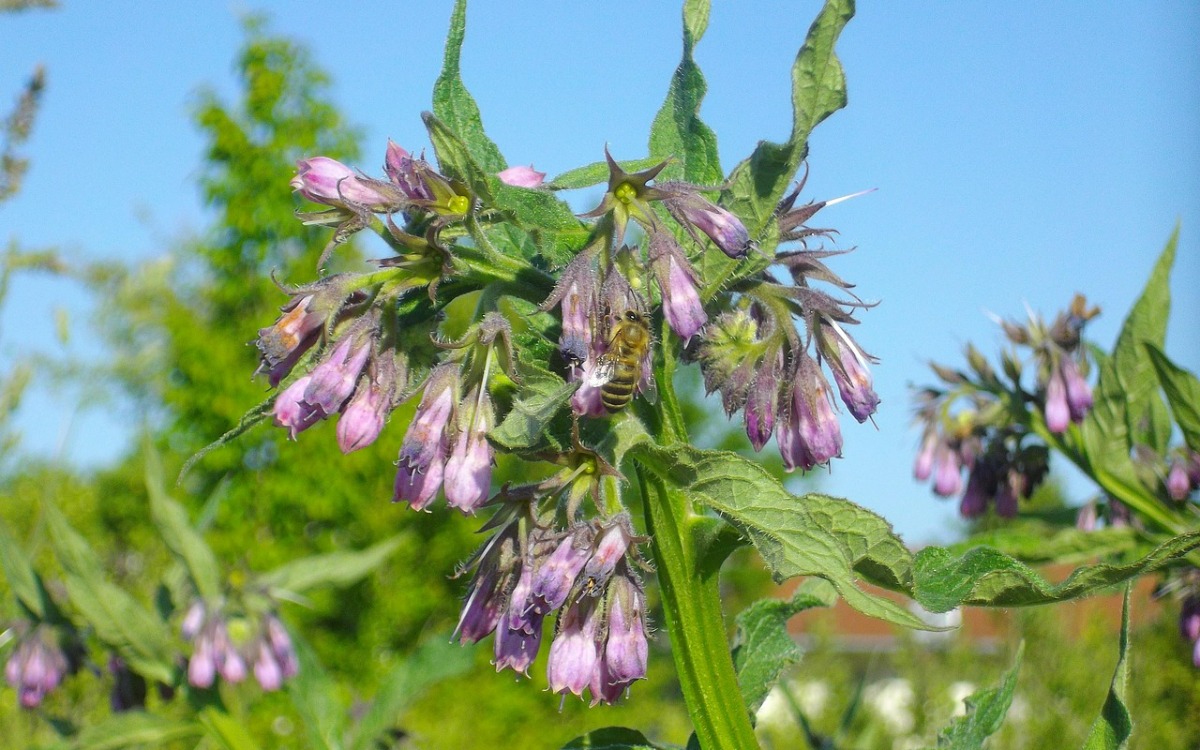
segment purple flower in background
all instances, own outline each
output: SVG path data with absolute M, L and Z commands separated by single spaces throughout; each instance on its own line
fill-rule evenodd
M 514 166 L 501 171 L 496 176 L 504 183 L 511 186 L 527 188 L 533 188 L 540 187 L 544 181 L 546 173 L 537 171 L 531 166 Z
M 1075 360 L 1069 357 L 1062 357 L 1060 374 L 1063 381 L 1070 418 L 1076 423 L 1081 423 L 1094 404 L 1091 390 L 1088 384 L 1081 374 Z
M 1046 385 L 1045 400 L 1045 419 L 1047 427 L 1052 433 L 1063 433 L 1067 428 L 1071 419 L 1070 408 L 1068 404 L 1066 387 L 1060 371 L 1056 369 L 1051 371 L 1049 379 Z
M 57 638 L 48 627 L 38 626 L 31 629 L 25 637 L 21 639 L 5 664 L 5 676 L 10 685 L 17 689 L 19 705 L 27 710 L 40 706 L 46 695 L 58 686 L 67 673 L 69 666 L 65 653 L 56 642 Z
M 948 446 L 943 445 L 939 448 L 935 462 L 935 477 L 934 492 L 943 497 L 950 497 L 956 495 L 962 489 L 961 466 L 959 456 L 957 452 Z

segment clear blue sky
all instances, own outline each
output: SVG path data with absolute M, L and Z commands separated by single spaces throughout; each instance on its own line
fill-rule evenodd
M 1168 352 L 1189 369 L 1200 367 L 1200 10 L 1193 0 L 1171 2 L 939 3 L 862 3 L 839 43 L 851 104 L 820 126 L 812 139 L 807 198 L 830 198 L 873 186 L 879 192 L 829 209 L 819 223 L 839 228 L 842 246 L 859 250 L 835 261 L 837 271 L 882 305 L 863 316 L 859 340 L 884 361 L 875 369 L 882 405 L 876 428 L 846 425 L 845 453 L 821 486 L 884 513 L 910 542 L 948 538 L 955 510 L 909 478 L 912 452 L 907 385 L 927 381 L 924 360 L 956 361 L 966 340 L 993 351 L 1000 340 L 986 313 L 1020 316 L 1026 304 L 1050 316 L 1080 290 L 1105 309 L 1089 334 L 1107 347 L 1176 222 L 1183 223 Z M 250 9 L 269 12 L 274 30 L 304 41 L 333 79 L 335 100 L 367 136 L 363 169 L 378 171 L 387 137 L 416 150 L 427 143 L 418 114 L 429 107 L 451 4 L 448 0 L 417 2 L 73 2 L 59 10 L 0 17 L 0 97 L 13 96 L 35 63 L 46 63 L 50 79 L 45 104 L 26 152 L 34 160 L 23 193 L 0 209 L 0 241 L 61 248 L 78 256 L 150 259 L 208 220 L 195 187 L 203 144 L 188 115 L 197 86 L 208 85 L 234 99 L 233 60 L 242 39 L 238 17 Z M 600 158 L 606 142 L 619 158 L 638 158 L 680 52 L 679 11 L 672 2 L 537 2 L 476 2 L 469 12 L 463 76 L 482 108 L 485 124 L 511 164 L 531 163 L 552 174 Z M 782 139 L 789 128 L 788 68 L 820 3 L 798 2 L 718 3 L 696 56 L 710 84 L 702 115 L 718 134 L 726 170 L 763 138 Z M 42 388 L 32 393 L 21 415 L 26 450 L 94 465 L 120 453 L 126 436 L 121 412 L 74 409 L 74 396 Z M 53 310 L 63 308 L 75 318 L 71 348 L 90 352 L 85 308 L 74 288 L 59 281 L 19 279 L 0 317 L 0 370 L 13 354 L 34 348 L 55 353 Z

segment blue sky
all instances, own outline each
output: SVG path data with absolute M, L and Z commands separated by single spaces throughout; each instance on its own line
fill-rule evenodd
M 820 126 L 812 138 L 807 198 L 830 198 L 874 186 L 879 191 L 826 210 L 819 223 L 840 229 L 840 246 L 859 249 L 836 260 L 834 269 L 880 306 L 866 314 L 856 336 L 883 361 L 874 372 L 883 402 L 876 427 L 845 425 L 845 455 L 822 480 L 822 489 L 879 510 L 911 542 L 950 538 L 955 509 L 912 481 L 907 385 L 927 381 L 925 360 L 955 362 L 968 339 L 989 352 L 1001 343 L 987 313 L 1020 317 L 1026 305 L 1050 317 L 1080 290 L 1105 310 L 1088 332 L 1107 347 L 1174 225 L 1182 224 L 1168 352 L 1189 369 L 1200 370 L 1200 130 L 1200 11 L 1192 0 L 1172 2 L 862 3 L 839 44 L 851 103 Z M 188 115 L 198 87 L 208 85 L 234 100 L 233 59 L 242 40 L 238 17 L 255 9 L 270 14 L 272 30 L 304 41 L 333 79 L 335 101 L 366 134 L 363 169 L 378 171 L 387 137 L 415 150 L 427 144 L 420 120 L 438 71 L 451 2 L 289 2 L 67 2 L 61 10 L 0 17 L 0 97 L 12 97 L 36 62 L 48 66 L 49 86 L 34 136 L 24 151 L 34 160 L 22 194 L 0 208 L 0 241 L 18 240 L 25 247 L 56 246 L 75 256 L 149 260 L 208 219 L 195 187 L 203 144 Z M 463 78 L 478 100 L 487 129 L 512 164 L 531 163 L 552 174 L 601 158 L 605 143 L 619 159 L 643 157 L 648 130 L 679 56 L 679 9 L 669 2 L 564 3 L 539 1 L 516 4 L 476 2 L 469 12 Z M 696 57 L 710 84 L 702 115 L 718 134 L 727 171 L 763 138 L 782 140 L 789 128 L 788 70 L 819 3 L 805 2 L 718 3 Z M 74 396 L 41 388 L 32 392 L 20 416 L 27 451 L 95 465 L 120 453 L 125 435 L 120 411 L 76 409 Z M 53 334 L 56 309 L 74 319 L 72 349 L 91 352 L 86 305 L 75 288 L 56 280 L 18 279 L 0 316 L 0 367 L 19 351 L 62 351 Z

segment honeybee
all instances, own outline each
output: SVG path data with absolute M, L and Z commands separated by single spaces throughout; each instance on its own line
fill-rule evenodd
M 611 329 L 606 353 L 600 356 L 589 379 L 589 385 L 600 388 L 602 404 L 610 412 L 616 412 L 628 405 L 643 376 L 643 366 L 652 342 L 649 314 L 629 308 L 624 312 Z M 651 378 L 646 395 L 651 398 L 654 385 Z

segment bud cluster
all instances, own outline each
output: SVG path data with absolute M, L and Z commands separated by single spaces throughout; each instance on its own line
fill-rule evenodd
M 41 624 L 27 629 L 5 664 L 5 677 L 7 682 L 17 690 L 19 705 L 27 710 L 39 707 L 45 696 L 59 685 L 70 669 L 69 659 L 59 640 L 58 634 L 52 626 Z
M 538 525 L 528 514 L 512 520 L 486 543 L 474 560 L 475 571 L 456 633 L 463 643 L 476 642 L 493 633 L 496 670 L 508 668 L 526 675 L 541 646 L 544 617 L 559 611 L 549 653 L 547 676 L 552 692 L 582 696 L 588 690 L 593 704 L 615 702 L 633 682 L 645 676 L 648 650 L 644 592 L 634 566 L 640 565 L 629 515 L 624 512 L 606 521 L 596 519 L 564 528 Z
M 1048 472 L 1049 450 L 1037 435 L 1034 420 L 1040 420 L 1051 433 L 1063 433 L 1072 422 L 1081 423 L 1093 404 L 1091 390 L 1086 380 L 1088 364 L 1081 337 L 1082 327 L 1099 312 L 1077 294 L 1066 312 L 1060 313 L 1049 327 L 1035 314 L 1024 324 L 1006 320 L 999 322 L 1013 349 L 1002 353 L 1002 372 L 998 373 L 979 350 L 968 344 L 966 355 L 969 371 L 931 364 L 941 384 L 922 388 L 915 395 L 915 421 L 922 429 L 922 438 L 914 466 L 914 477 L 920 481 L 933 480 L 933 492 L 942 497 L 960 496 L 960 513 L 965 517 L 980 517 L 993 502 L 998 516 L 1017 516 L 1019 499 L 1028 498 Z M 1037 372 L 1033 390 L 1026 390 L 1021 378 L 1027 364 L 1020 351 L 1025 349 Z
M 272 691 L 280 688 L 284 680 L 298 674 L 298 662 L 291 639 L 277 615 L 272 610 L 257 616 L 231 615 L 222 607 L 209 607 L 197 598 L 188 606 L 181 624 L 181 634 L 186 641 L 192 644 L 192 652 L 188 660 L 187 678 L 190 685 L 200 688 L 210 688 L 218 675 L 225 681 L 234 684 L 242 682 L 251 671 L 263 690 Z

